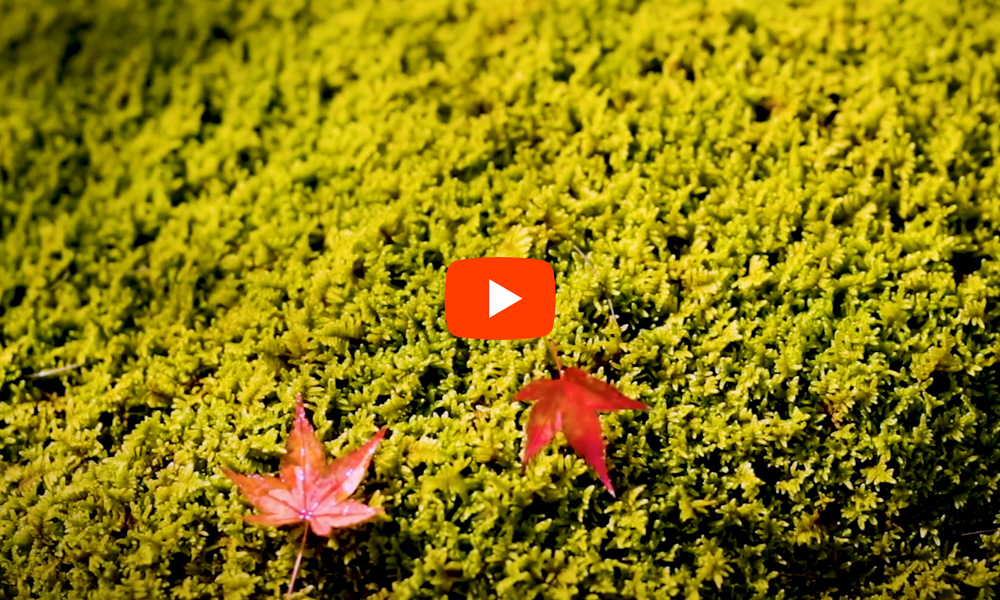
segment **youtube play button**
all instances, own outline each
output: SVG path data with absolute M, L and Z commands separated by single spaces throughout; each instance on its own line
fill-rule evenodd
M 489 312 L 488 317 L 491 318 L 501 311 L 511 306 L 521 300 L 522 298 L 498 284 L 491 279 L 489 282 Z
M 445 312 L 448 329 L 454 336 L 478 339 L 505 340 L 544 337 L 552 331 L 555 312 L 555 285 L 553 268 L 543 260 L 498 257 L 460 260 L 451 264 L 447 270 L 445 290 Z

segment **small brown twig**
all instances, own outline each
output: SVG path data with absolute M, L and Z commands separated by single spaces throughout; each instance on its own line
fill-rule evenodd
M 978 535 L 989 534 L 994 533 L 1000 530 L 996 529 L 989 530 L 982 530 L 964 533 L 960 534 L 962 536 Z

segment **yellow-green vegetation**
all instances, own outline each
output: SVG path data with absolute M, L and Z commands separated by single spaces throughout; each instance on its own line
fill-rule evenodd
M 309 543 L 298 598 L 889 598 L 989 598 L 1000 581 L 1000 539 L 998 518 L 1000 403 L 1000 13 L 992 2 L 874 1 L 454 0 L 0 1 L 0 598 L 259 598 L 280 594 L 292 569 L 299 531 L 244 524 L 249 508 L 219 469 L 274 473 L 300 391 L 328 451 L 337 456 L 391 427 L 358 493 L 386 517 Z M 444 269 L 452 260 L 490 255 L 542 258 L 554 264 L 559 289 L 555 338 L 567 364 L 583 368 L 653 408 L 603 417 L 616 501 L 560 438 L 522 471 L 524 405 L 511 400 L 521 385 L 553 372 L 543 343 L 456 340 L 447 333 L 443 312 Z

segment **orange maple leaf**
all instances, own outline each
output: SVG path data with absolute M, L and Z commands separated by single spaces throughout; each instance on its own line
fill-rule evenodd
M 331 462 L 327 460 L 325 451 L 305 413 L 303 398 L 300 393 L 297 397 L 296 416 L 287 443 L 287 452 L 281 458 L 279 476 L 263 475 L 243 475 L 222 467 L 224 474 L 237 485 L 244 497 L 262 513 L 244 517 L 249 522 L 266 525 L 279 526 L 303 522 L 309 524 L 305 530 L 288 591 L 290 596 L 298 571 L 306 537 L 310 528 L 316 535 L 329 536 L 334 528 L 343 528 L 365 521 L 380 513 L 381 509 L 348 499 L 359 485 L 378 445 L 386 433 L 386 427 L 382 428 L 363 446 Z

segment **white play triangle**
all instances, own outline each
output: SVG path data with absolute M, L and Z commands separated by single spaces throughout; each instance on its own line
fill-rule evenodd
M 490 318 L 521 300 L 522 298 L 491 280 L 489 280 L 489 316 Z

